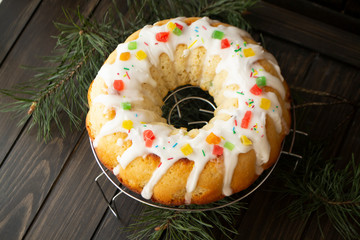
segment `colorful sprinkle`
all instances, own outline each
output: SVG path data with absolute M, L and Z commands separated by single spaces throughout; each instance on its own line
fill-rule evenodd
M 124 52 L 120 54 L 120 60 L 122 61 L 126 61 L 130 59 L 130 52 Z
M 223 147 L 222 147 L 218 145 L 214 145 L 214 147 L 212 153 L 214 155 L 219 156 L 223 154 Z
M 158 169 L 162 164 L 162 162 L 160 162 L 158 166 Z
M 240 139 L 243 145 L 247 146 L 252 145 L 252 141 L 248 139 L 245 135 L 242 135 Z
M 256 77 L 256 82 L 257 86 L 262 87 L 262 86 L 266 86 L 266 77 L 265 76 L 261 76 L 257 78 Z
M 233 134 L 236 134 L 235 127 L 233 127 Z
M 172 160 L 174 158 L 172 157 L 170 158 L 166 159 L 168 160 Z
M 271 100 L 270 100 L 266 98 L 261 98 L 260 107 L 261 108 L 265 110 L 268 110 L 270 108 L 271 104 Z
M 235 126 L 237 126 L 237 120 L 236 119 L 234 120 Z
M 189 49 L 197 42 L 197 38 L 193 43 L 188 46 L 188 50 Z
M 240 91 L 235 92 L 241 95 L 244 95 L 243 91 L 239 92 Z
M 124 120 L 122 123 L 122 127 L 128 130 L 131 130 L 129 129 L 133 128 L 133 122 L 130 120 Z
M 259 88 L 257 84 L 255 84 L 250 90 L 251 93 L 255 95 L 260 95 L 262 93 L 262 89 Z
M 133 50 L 137 49 L 137 42 L 135 41 L 131 41 L 133 42 L 129 42 L 128 47 L 129 50 Z
M 131 69 L 127 68 L 124 67 L 124 70 L 128 70 L 127 71 Z
M 114 80 L 113 85 L 114 89 L 118 91 L 122 91 L 124 88 L 124 82 L 121 80 Z
M 127 71 L 126 74 L 126 75 L 130 81 L 130 77 Z
M 245 58 L 246 57 L 250 57 L 255 55 L 255 53 L 252 48 L 248 48 L 243 50 Z
M 123 109 L 126 110 L 131 110 L 131 103 L 129 102 L 122 102 L 121 104 Z
M 143 43 L 147 46 L 149 46 L 149 44 L 145 42 Z
M 169 38 L 169 34 L 171 33 L 168 32 L 160 32 L 155 34 L 157 35 L 155 36 L 157 41 L 162 42 L 167 42 Z
M 136 54 L 137 55 L 135 55 L 137 59 L 141 61 L 142 60 L 146 58 L 147 56 L 147 55 L 143 50 L 139 50 Z
M 209 144 L 219 144 L 221 141 L 221 139 L 212 132 L 206 137 L 206 142 Z
M 193 154 L 193 150 L 191 146 L 190 147 L 190 143 L 189 145 L 188 143 L 186 144 L 185 145 L 180 148 L 182 149 L 180 149 L 185 156 L 187 156 L 191 154 L 192 152 Z
M 230 47 L 230 43 L 228 39 L 226 38 L 225 38 L 221 40 L 221 49 L 227 48 Z
M 206 30 L 208 29 L 204 26 L 201 27 L 205 30 Z
M 231 151 L 234 149 L 235 145 L 233 143 L 229 142 L 225 142 L 224 147 Z
M 245 102 L 245 103 L 248 107 L 253 108 L 256 106 L 254 104 L 253 106 L 254 100 L 252 99 L 248 99 L 248 102 Z
M 214 30 L 212 34 L 212 38 L 221 40 L 222 38 L 223 40 L 224 34 L 223 32 L 218 30 Z
M 175 148 L 178 144 L 179 143 L 176 143 L 171 147 Z
M 205 153 L 203 149 L 202 152 L 204 157 L 205 157 Z
M 243 118 L 241 123 L 241 127 L 245 129 L 248 128 L 249 123 L 252 115 L 252 112 L 250 111 L 246 111 L 246 112 Z

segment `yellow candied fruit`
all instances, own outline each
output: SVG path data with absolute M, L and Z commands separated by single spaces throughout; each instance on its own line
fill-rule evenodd
M 182 149 L 180 149 L 185 156 L 186 156 L 190 155 L 193 151 L 192 146 L 191 148 L 190 144 L 186 143 L 188 144 L 185 144 L 185 145 L 180 148 Z
M 115 49 L 109 56 L 105 62 L 105 63 L 109 64 L 113 64 L 115 62 L 117 54 L 117 52 Z
M 133 128 L 133 122 L 130 120 L 124 120 L 122 123 L 122 127 L 128 130 L 131 130 L 129 129 Z
M 271 101 L 269 99 L 265 98 L 261 98 L 260 107 L 261 108 L 265 110 L 268 110 L 269 109 L 271 105 Z
M 114 119 L 114 118 L 116 114 L 116 112 L 114 108 L 110 108 L 110 110 L 109 108 L 105 115 L 105 119 L 106 118 L 110 120 Z
M 143 50 L 139 50 L 136 54 L 137 55 L 135 55 L 137 59 L 141 61 L 142 60 L 146 58 L 147 56 L 147 55 Z
M 124 52 L 120 54 L 120 60 L 122 61 L 126 61 L 130 59 L 130 52 Z
M 242 135 L 240 139 L 243 145 L 247 146 L 252 145 L 252 141 L 248 139 L 245 135 Z
M 216 136 L 212 131 L 206 138 L 206 142 L 209 144 L 219 144 L 221 141 L 220 137 Z
M 250 57 L 255 55 L 255 53 L 252 48 L 248 48 L 243 50 L 245 58 L 246 57 Z
M 167 28 L 171 31 L 173 31 L 175 29 L 176 25 L 175 23 L 171 22 L 170 21 L 167 25 Z

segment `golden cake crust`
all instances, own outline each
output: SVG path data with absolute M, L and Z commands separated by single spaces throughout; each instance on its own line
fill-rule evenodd
M 183 157 L 170 168 L 155 186 L 153 190 L 152 200 L 167 205 L 180 205 L 185 203 L 186 183 L 189 175 L 195 163 Z M 206 204 L 220 199 L 224 197 L 222 192 L 224 171 L 224 160 L 222 155 L 209 161 L 201 173 L 196 187 L 192 194 L 191 203 L 200 204 Z M 138 157 L 128 164 L 125 169 L 120 167 L 117 177 L 121 183 L 133 191 L 140 193 L 145 185 L 149 180 L 160 162 L 159 157 L 154 154 L 149 154 L 143 157 Z M 273 119 L 268 115 L 266 117 L 266 135 L 271 148 L 269 161 L 262 166 L 265 170 L 275 163 L 279 155 L 282 141 L 286 134 L 291 121 L 289 110 L 290 95 L 286 82 L 282 81 L 286 92 L 285 101 L 281 98 L 279 93 L 274 89 L 270 87 L 263 88 L 265 92 L 274 92 L 277 96 L 282 109 L 282 113 L 284 121 L 282 131 L 280 135 L 276 130 Z M 102 94 L 108 94 L 104 80 L 98 77 L 97 81 L 93 81 L 88 92 L 89 111 L 86 120 L 86 126 L 92 142 L 98 134 L 103 125 L 114 117 L 115 112 L 111 109 L 106 109 L 104 105 L 100 104 L 93 104 L 93 100 L 98 96 Z M 121 156 L 132 144 L 131 140 L 126 140 L 128 134 L 121 131 L 102 137 L 95 148 L 96 153 L 99 159 L 108 169 L 113 170 L 118 164 L 117 156 Z M 235 168 L 231 183 L 231 187 L 234 193 L 244 190 L 252 184 L 258 177 L 256 173 L 256 157 L 254 149 L 238 155 L 238 162 Z M 257 61 L 267 72 L 275 76 L 279 77 L 277 72 L 272 65 L 265 59 L 261 59 Z M 139 37 L 139 30 L 128 37 L 127 42 L 135 40 Z M 187 18 L 183 20 L 188 26 L 200 18 Z M 162 25 L 167 24 L 169 20 L 163 20 L 153 25 Z M 105 62 L 112 62 L 115 54 L 111 54 Z M 247 43 L 256 43 L 253 39 L 246 37 Z M 172 64 L 169 58 L 161 56 L 165 61 L 170 61 L 170 63 L 164 63 L 164 65 Z M 229 26 L 227 24 L 216 22 L 214 26 L 222 25 Z M 122 146 L 118 145 L 119 138 L 123 139 Z M 199 64 L 198 69 L 202 72 L 203 66 Z

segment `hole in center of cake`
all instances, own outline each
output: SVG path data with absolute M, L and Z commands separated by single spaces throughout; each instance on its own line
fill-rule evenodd
M 213 97 L 207 92 L 198 87 L 189 85 L 185 85 L 177 88 L 174 90 L 169 92 L 164 99 L 164 104 L 162 107 L 163 117 L 167 120 L 168 124 L 170 124 L 177 128 L 183 127 L 188 129 L 188 130 L 201 128 L 208 123 L 208 122 L 214 115 L 214 111 L 216 107 Z

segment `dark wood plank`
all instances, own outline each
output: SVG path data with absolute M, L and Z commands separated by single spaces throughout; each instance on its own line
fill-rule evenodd
M 0 236 L 5 239 L 21 239 L 24 235 L 36 215 L 52 186 L 56 180 L 67 159 L 78 141 L 80 134 L 69 134 L 66 138 L 62 139 L 59 134 L 56 134 L 53 140 L 46 144 L 42 142 L 35 141 L 36 137 L 36 130 L 32 130 L 27 134 L 22 135 L 5 162 L 0 169 L 0 194 L 1 192 L 0 203 L 1 207 L 0 212 Z M 69 127 L 66 122 L 64 127 Z
M 320 53 L 350 64 L 357 67 L 360 66 L 360 45 L 358 44 L 360 41 L 360 36 L 350 33 L 334 27 L 287 10 L 280 8 L 268 3 L 262 2 L 258 7 L 254 7 L 246 18 L 254 28 L 271 34 L 274 36 L 279 36 L 286 40 L 311 49 Z
M 100 225 L 93 237 L 94 240 L 98 239 L 99 240 L 106 239 L 110 240 L 115 239 L 113 240 L 120 239 L 128 239 L 130 232 L 126 229 L 130 224 L 136 220 L 136 217 L 140 215 L 142 211 L 145 206 L 142 204 L 134 200 L 127 197 L 127 196 L 123 196 L 116 199 L 116 203 L 118 207 L 119 211 L 120 220 L 115 217 L 109 210 L 104 217 L 103 221 Z
M 286 0 L 264 0 L 264 1 L 280 7 L 302 15 L 322 22 L 335 27 L 339 28 L 348 32 L 351 32 L 360 35 L 360 20 L 355 18 L 333 10 L 315 3 L 313 1 L 305 0 L 294 0 L 290 1 Z M 354 0 L 358 2 L 360 1 Z M 354 8 L 350 7 L 350 9 Z
M 52 35 L 57 35 L 58 31 L 53 24 L 54 21 L 64 21 L 65 18 L 61 7 L 73 10 L 74 14 L 78 5 L 80 11 L 87 15 L 92 11 L 98 0 L 93 0 L 89 2 L 84 0 L 67 0 L 60 3 L 56 7 L 52 2 L 46 1 L 39 7 L 18 40 L 9 53 L 5 62 L 1 65 L 0 72 L 0 76 L 1 88 L 10 88 L 15 85 L 29 80 L 32 76 L 34 72 L 20 68 L 22 66 L 39 66 L 43 67 L 45 65 L 40 56 L 50 55 L 53 48 L 56 42 Z M 12 113 L 0 113 L 0 132 L 2 133 L 0 137 L 0 144 L 2 148 L 0 152 L 0 166 L 14 143 L 22 128 L 17 124 L 21 116 L 16 116 Z M 0 103 L 7 103 L 11 101 L 0 94 Z M 6 6 L 1 5 L 1 9 Z M 26 115 L 26 111 L 22 116 Z
M 91 150 L 87 133 L 84 132 L 78 146 L 74 149 L 74 153 L 70 157 L 63 169 L 51 191 L 47 197 L 46 201 L 38 213 L 28 232 L 24 239 L 90 239 L 106 210 L 107 206 L 94 180 L 101 172 L 101 171 L 95 160 Z M 116 188 L 110 184 L 102 184 L 106 195 L 111 197 L 114 193 Z
M 0 10 L 0 35 L 1 33 L 0 41 L 0 67 L 9 50 L 10 50 L 14 43 L 25 27 L 34 12 L 42 0 L 17 1 L 7 0 L 1 1 Z
M 80 134 L 75 132 L 62 139 L 58 133 L 54 133 L 54 139 L 47 144 L 36 141 L 36 130 L 32 129 L 29 133 L 22 133 L 12 151 L 8 154 L 9 149 L 19 133 L 21 129 L 17 129 L 12 114 L 1 114 L 1 133 L 2 131 L 1 143 L 3 147 L 1 153 L 2 158 L 7 155 L 6 160 L 2 162 L 0 173 L 0 190 L 1 194 L 0 201 L 0 235 L 6 239 L 21 239 L 27 230 L 45 199 L 52 186 L 79 138 Z M 56 7 L 50 2 L 46 2 L 40 6 L 24 32 L 10 53 L 9 56 L 1 68 L 1 81 L 5 86 L 9 86 L 10 84 L 27 80 L 29 73 L 18 69 L 19 63 L 36 64 L 43 64 L 40 60 L 36 58 L 37 54 L 43 55 L 49 54 L 54 45 L 54 41 L 50 41 L 50 35 L 56 32 L 51 21 L 58 20 L 63 17 L 61 6 Z M 61 3 L 65 8 L 74 9 L 79 6 L 79 9 L 85 14 L 89 14 L 97 3 L 96 1 L 62 1 Z M 62 116 L 65 128 L 69 128 L 67 121 Z

